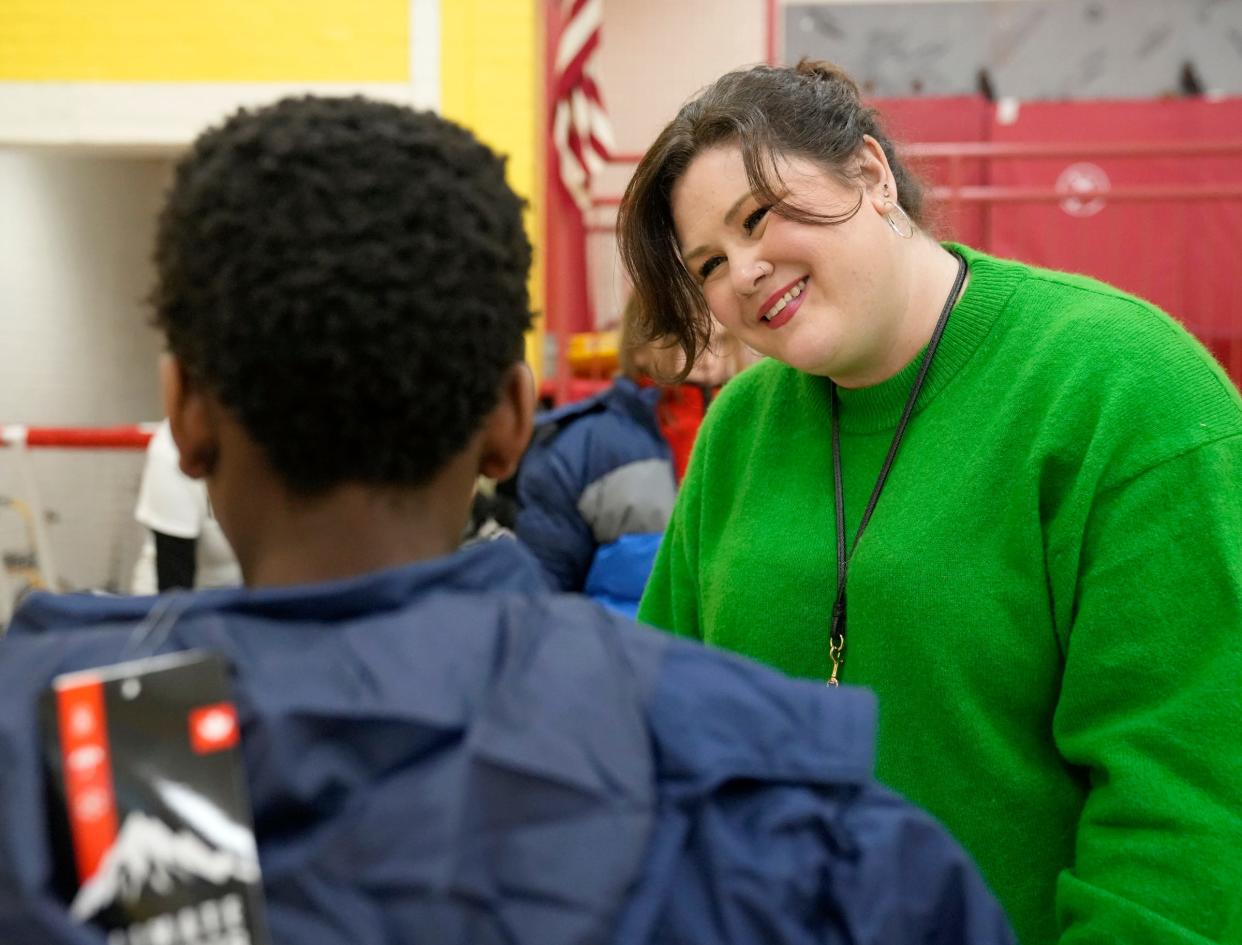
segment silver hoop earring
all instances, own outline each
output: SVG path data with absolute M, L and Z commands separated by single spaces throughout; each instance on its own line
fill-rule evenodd
M 900 205 L 895 203 L 884 215 L 886 221 L 891 230 L 900 238 L 908 239 L 913 236 L 915 227 L 908 215 Z

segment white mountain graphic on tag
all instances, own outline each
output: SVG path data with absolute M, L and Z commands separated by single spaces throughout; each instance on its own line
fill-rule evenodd
M 213 848 L 190 830 L 175 831 L 163 822 L 140 811 L 133 811 L 126 818 L 115 842 L 103 859 L 95 875 L 79 890 L 70 907 L 70 914 L 83 923 L 120 898 L 130 902 L 136 901 L 146 887 L 160 894 L 168 894 L 179 881 L 193 878 L 220 885 L 232 880 L 247 883 L 257 883 L 260 875 L 257 860 L 231 851 Z

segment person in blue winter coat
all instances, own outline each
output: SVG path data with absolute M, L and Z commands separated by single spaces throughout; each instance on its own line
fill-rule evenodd
M 582 597 L 548 592 L 532 555 L 506 538 L 457 549 L 477 475 L 509 476 L 530 436 L 535 392 L 521 355 L 530 320 L 522 202 L 505 186 L 503 162 L 465 130 L 432 114 L 361 99 L 303 97 L 236 114 L 202 135 L 179 165 L 157 228 L 155 318 L 168 343 L 161 369 L 168 414 L 185 473 L 203 480 L 241 566 L 246 587 L 185 594 L 156 651 L 213 650 L 228 661 L 272 940 L 286 945 L 653 943 L 1011 943 L 1005 918 L 962 849 L 929 817 L 878 785 L 870 774 L 875 706 L 865 691 L 793 681 L 749 662 L 637 627 Z M 52 881 L 35 704 L 55 675 L 123 660 L 134 635 L 169 598 L 32 595 L 0 647 L 0 943 L 102 945 L 104 933 L 74 920 Z
M 520 465 L 514 486 L 517 511 L 514 532 L 537 557 L 553 589 L 584 593 L 628 617 L 635 614 L 674 503 L 676 489 L 686 469 L 693 443 L 711 400 L 721 385 L 751 360 L 741 345 L 721 328 L 687 372 L 680 350 L 673 342 L 635 345 L 632 331 L 638 315 L 633 298 L 622 311 L 619 374 L 608 388 L 593 396 L 536 416 L 533 439 Z M 685 373 L 680 383 L 669 380 Z

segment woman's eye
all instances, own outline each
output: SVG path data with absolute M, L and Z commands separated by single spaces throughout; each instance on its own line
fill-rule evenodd
M 770 208 L 769 206 L 761 206 L 752 212 L 743 222 L 743 229 L 748 234 L 752 233 L 755 228 L 768 212 Z
M 708 277 L 725 259 L 721 256 L 714 256 L 705 261 L 699 269 L 699 275 L 701 280 L 706 280 Z

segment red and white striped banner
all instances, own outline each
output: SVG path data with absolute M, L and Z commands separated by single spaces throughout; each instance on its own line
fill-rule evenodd
M 590 191 L 591 178 L 601 170 L 615 149 L 615 143 L 594 70 L 594 55 L 599 45 L 603 12 L 603 0 L 565 0 L 566 14 L 557 45 L 555 72 L 555 106 L 552 131 L 554 144 L 558 152 L 560 179 L 583 212 L 592 206 Z

